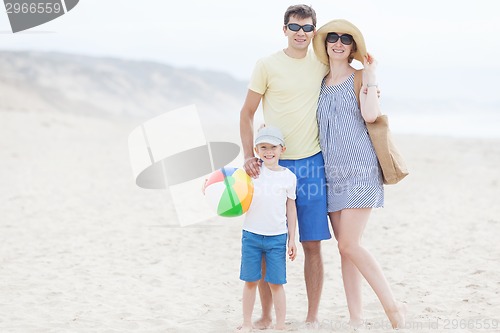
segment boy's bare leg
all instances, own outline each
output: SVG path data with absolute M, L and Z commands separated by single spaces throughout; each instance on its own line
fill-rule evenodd
M 243 290 L 242 306 L 243 310 L 243 323 L 238 329 L 244 332 L 248 332 L 253 328 L 251 320 L 256 296 L 256 290 L 258 283 L 257 281 L 253 282 L 245 282 Z
M 268 283 L 264 281 L 266 270 L 265 259 L 263 256 L 262 263 L 262 278 L 259 282 L 258 286 L 259 294 L 261 302 L 262 310 L 261 318 L 254 322 L 254 327 L 261 330 L 266 329 L 271 327 L 272 321 L 272 312 L 273 300 L 271 290 Z
M 273 284 L 269 283 L 269 286 L 272 293 L 272 297 L 275 310 L 276 318 L 276 324 L 274 327 L 275 330 L 285 330 L 286 305 L 286 297 L 283 285 Z

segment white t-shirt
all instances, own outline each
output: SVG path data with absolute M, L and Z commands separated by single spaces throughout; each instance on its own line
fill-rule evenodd
M 297 180 L 295 175 L 288 169 L 283 167 L 281 171 L 273 171 L 262 165 L 259 177 L 253 180 L 254 188 L 254 192 L 251 204 L 245 216 L 242 229 L 256 234 L 269 236 L 284 234 L 288 232 L 286 215 L 286 206 L 287 198 L 295 200 L 296 196 L 296 186 Z

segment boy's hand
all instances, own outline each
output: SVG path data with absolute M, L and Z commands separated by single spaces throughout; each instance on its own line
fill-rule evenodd
M 288 251 L 289 259 L 293 261 L 295 258 L 297 254 L 297 248 L 294 241 L 289 241 L 288 244 Z
M 204 183 L 202 185 L 202 189 L 201 189 L 203 194 L 205 195 L 206 183 L 207 185 L 208 179 L 205 179 Z

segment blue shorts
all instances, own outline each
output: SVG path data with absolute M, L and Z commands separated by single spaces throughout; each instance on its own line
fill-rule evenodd
M 286 250 L 287 234 L 272 236 L 268 236 L 260 235 L 243 230 L 242 235 L 242 253 L 240 273 L 240 279 L 247 282 L 254 282 L 260 280 L 262 276 L 262 258 L 264 255 L 266 264 L 265 281 L 274 284 L 286 284 Z
M 299 231 L 299 238 L 300 242 L 325 240 L 331 238 L 328 220 L 326 183 L 324 163 L 323 157 L 321 152 L 306 158 L 295 160 L 280 160 L 279 164 L 291 170 L 297 176 L 297 197 L 296 202 Z

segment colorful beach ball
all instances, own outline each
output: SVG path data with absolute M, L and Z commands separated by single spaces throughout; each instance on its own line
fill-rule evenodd
M 210 174 L 207 181 L 205 191 L 205 196 L 209 205 L 213 207 L 217 214 L 224 217 L 235 217 L 246 213 L 251 203 L 254 189 L 251 177 L 241 168 L 228 167 L 224 167 Z

